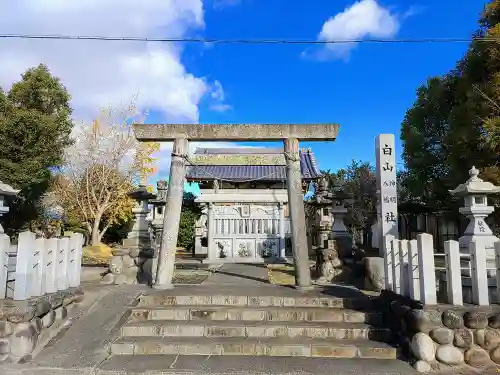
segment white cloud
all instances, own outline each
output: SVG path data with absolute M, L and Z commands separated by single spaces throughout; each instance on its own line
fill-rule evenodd
M 241 4 L 242 0 L 213 0 L 213 7 L 216 9 L 220 9 L 235 6 Z
M 232 110 L 232 106 L 228 104 L 213 104 L 209 107 L 211 111 L 218 112 L 225 112 L 230 110 L 231 108 Z
M 199 102 L 212 91 L 212 84 L 202 77 L 197 77 L 186 70 L 181 61 L 182 46 L 168 43 L 156 43 L 108 41 L 34 40 L 4 39 L 0 41 L 0 86 L 7 90 L 25 70 L 42 62 L 47 64 L 52 73 L 60 78 L 71 94 L 76 117 L 86 118 L 96 111 L 99 106 L 126 103 L 137 93 L 137 103 L 140 109 L 153 109 L 162 112 L 165 122 L 197 122 L 199 118 Z M 0 24 L 3 32 L 18 34 L 88 35 L 144 37 L 160 36 L 180 38 L 204 27 L 203 0 L 67 0 L 0 0 Z
M 221 84 L 220 83 L 220 82 L 216 80 L 214 83 L 213 87 L 213 91 L 211 93 L 211 97 L 216 100 L 223 101 L 225 100 L 225 94 Z
M 400 17 L 381 5 L 375 0 L 361 0 L 344 9 L 345 10 L 328 19 L 324 24 L 317 39 L 321 41 L 336 40 L 358 40 L 366 38 L 390 38 L 396 35 L 400 27 Z M 314 57 L 321 59 L 336 58 L 347 59 L 351 51 L 357 44 L 349 43 L 351 44 L 327 44 L 322 47 L 320 51 L 315 52 Z
M 118 109 L 127 104 L 134 98 L 139 111 L 154 110 L 162 113 L 162 122 L 199 122 L 199 103 L 206 96 L 213 110 L 228 109 L 222 84 L 218 81 L 212 82 L 189 73 L 181 61 L 183 49 L 179 44 L 110 41 L 88 41 L 0 39 L 0 86 L 7 90 L 29 68 L 45 63 L 54 75 L 58 76 L 72 95 L 72 104 L 76 120 L 87 120 L 97 114 L 100 107 L 110 105 Z M 0 23 L 2 32 L 12 34 L 108 36 L 181 38 L 204 28 L 203 0 L 36 0 L 0 0 Z M 172 143 L 162 144 L 161 151 L 157 153 L 159 176 L 169 172 Z M 80 125 L 75 127 L 75 136 Z
M 420 5 L 412 5 L 414 6 L 410 6 L 407 11 L 403 14 L 403 17 L 404 19 L 412 17 L 420 14 L 425 11 L 425 7 Z
M 225 92 L 220 82 L 216 80 L 213 85 L 210 95 L 212 99 L 212 103 L 210 104 L 209 109 L 216 112 L 225 112 L 233 108 L 229 104 L 225 103 L 226 99 Z

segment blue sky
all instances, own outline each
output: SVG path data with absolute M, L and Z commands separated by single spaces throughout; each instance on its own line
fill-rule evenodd
M 398 140 L 401 121 L 414 100 L 416 90 L 428 77 L 448 72 L 463 55 L 467 47 L 467 43 L 429 44 L 360 44 L 349 50 L 342 46 L 312 48 L 304 45 L 286 45 L 182 44 L 115 41 L 0 39 L 0 86 L 7 90 L 26 70 L 43 62 L 71 93 L 74 119 L 88 123 L 100 108 L 111 106 L 118 109 L 133 98 L 139 110 L 149 111 L 148 123 L 198 122 L 205 123 L 339 123 L 341 132 L 334 143 L 303 143 L 302 147 L 313 147 L 321 169 L 337 170 L 349 164 L 352 159 L 374 162 L 374 138 L 381 133 L 395 133 Z M 261 38 L 297 39 L 438 38 L 469 38 L 476 28 L 479 15 L 485 4 L 484 0 L 183 0 L 108 0 L 104 1 L 0 0 L 0 32 L 10 34 L 63 35 L 95 35 L 125 37 L 250 39 Z M 159 154 L 159 172 L 152 180 L 167 177 L 170 163 L 171 144 L 164 144 Z
M 380 133 L 396 133 L 400 156 L 399 131 L 400 125 L 407 109 L 413 104 L 417 87 L 426 81 L 428 77 L 445 73 L 462 57 L 467 47 L 464 43 L 428 44 L 360 44 L 350 51 L 347 57 L 333 56 L 326 61 L 301 56 L 310 47 L 299 45 L 216 45 L 210 48 L 199 45 L 188 45 L 183 55 L 183 62 L 187 69 L 197 75 L 215 79 L 223 83 L 225 100 L 231 108 L 225 111 L 211 111 L 209 101 L 200 102 L 200 123 L 299 123 L 332 122 L 341 124 L 338 140 L 333 143 L 303 143 L 303 147 L 313 147 L 321 169 L 336 169 L 346 166 L 353 159 L 374 161 L 374 137 Z M 204 36 L 208 38 L 249 39 L 259 38 L 316 39 L 325 22 L 353 5 L 355 1 L 297 0 L 230 0 L 226 6 L 206 6 Z M 377 2 L 379 7 L 388 11 L 398 23 L 397 31 L 387 31 L 395 38 L 468 38 L 477 27 L 477 19 L 486 2 L 473 0 L 423 0 L 416 2 L 409 0 L 385 0 Z M 149 122 L 163 122 L 160 114 L 152 114 Z M 372 34 L 384 35 L 384 30 L 375 30 Z M 361 35 L 369 39 L 371 34 Z

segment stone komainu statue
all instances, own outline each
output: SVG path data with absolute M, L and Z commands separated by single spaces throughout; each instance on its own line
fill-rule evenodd
M 317 282 L 320 283 L 327 283 L 332 281 L 336 277 L 342 273 L 343 265 L 341 260 L 340 260 L 338 251 L 339 249 L 339 244 L 337 240 L 327 240 L 328 246 L 320 250 L 321 254 L 319 269 L 321 275 Z
M 159 180 L 157 183 L 157 199 L 160 200 L 166 200 L 167 193 L 168 187 L 168 182 L 164 180 Z

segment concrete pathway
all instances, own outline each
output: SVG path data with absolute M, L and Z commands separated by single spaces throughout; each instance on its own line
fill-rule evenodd
M 229 285 L 261 286 L 268 286 L 272 287 L 272 285 L 268 284 L 268 271 L 266 265 L 256 264 L 225 264 L 202 284 L 204 285 L 224 285 L 231 284 Z
M 6 365 L 0 366 L 0 375 L 122 375 L 128 374 L 140 375 L 213 375 L 217 374 L 232 375 L 391 375 L 415 374 L 413 370 L 407 363 L 394 360 L 334 360 L 318 358 L 251 357 L 171 356 L 166 355 L 141 357 L 109 357 L 109 345 L 118 335 L 124 314 L 140 294 L 151 290 L 144 286 L 105 286 L 87 285 L 85 292 L 87 297 L 69 326 L 48 344 L 36 358 L 26 364 Z M 295 295 L 300 292 L 292 288 L 282 287 L 266 284 L 267 270 L 262 267 L 251 265 L 224 265 L 220 272 L 213 275 L 201 285 L 179 286 L 170 292 L 174 294 L 200 293 L 229 295 L 250 292 L 265 295 Z M 330 295 L 346 296 L 359 293 L 352 289 L 343 287 L 333 287 L 334 291 L 328 291 Z M 325 293 L 323 290 L 307 292 L 311 294 Z

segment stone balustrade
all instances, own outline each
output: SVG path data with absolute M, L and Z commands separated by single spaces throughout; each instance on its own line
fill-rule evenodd
M 79 233 L 74 233 L 70 237 L 52 238 L 48 239 L 36 237 L 34 233 L 27 231 L 19 234 L 17 245 L 12 245 L 9 236 L 0 233 L 0 273 L 0 300 L 6 298 L 21 301 L 40 296 L 79 287 L 80 282 L 83 235 Z
M 38 352 L 51 338 L 55 336 L 67 319 L 69 312 L 83 300 L 83 292 L 80 288 L 80 282 L 83 236 L 77 232 L 69 237 L 55 238 L 36 238 L 34 233 L 28 231 L 20 233 L 16 246 L 12 245 L 9 236 L 0 233 L 0 362 L 8 360 L 13 361 L 28 360 Z

